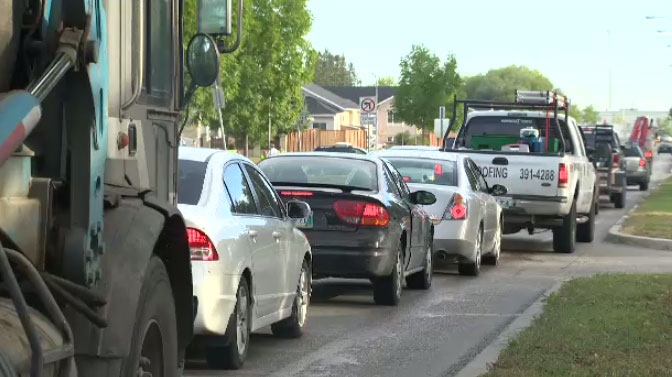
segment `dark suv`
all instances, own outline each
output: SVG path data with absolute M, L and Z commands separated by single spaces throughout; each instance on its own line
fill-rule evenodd
M 619 137 L 612 125 L 599 125 L 595 126 L 581 126 L 586 149 L 590 151 L 589 155 L 596 169 L 599 186 L 600 195 L 609 196 L 611 202 L 614 203 L 616 208 L 623 208 L 625 205 L 625 200 L 627 189 L 627 179 L 625 165 L 625 155 Z

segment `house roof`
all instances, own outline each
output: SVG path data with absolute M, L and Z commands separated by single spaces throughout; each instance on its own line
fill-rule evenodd
M 345 98 L 358 104 L 360 97 L 370 96 L 374 96 L 376 92 L 376 86 L 325 86 L 323 89 L 333 93 L 338 96 Z M 394 97 L 397 88 L 393 86 L 378 86 L 378 102 L 381 103 L 390 98 Z
M 307 107 L 309 113 L 314 115 L 318 114 L 323 115 L 329 114 L 330 115 L 336 114 L 344 110 L 339 109 L 326 103 L 318 100 L 308 95 L 306 95 L 304 100 Z
M 356 102 L 342 97 L 322 87 L 315 84 L 308 84 L 303 86 L 302 90 L 305 95 L 316 100 L 322 104 L 336 109 L 340 111 L 347 109 L 359 109 L 358 100 Z

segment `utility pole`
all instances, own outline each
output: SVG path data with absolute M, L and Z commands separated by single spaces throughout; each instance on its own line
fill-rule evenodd
M 213 93 L 213 97 L 215 105 L 217 108 L 220 130 L 222 135 L 223 147 L 224 150 L 227 150 L 226 139 L 223 122 L 222 109 L 225 105 L 224 96 L 223 91 L 220 89 L 219 84 L 220 79 L 218 75 L 218 77 L 214 84 Z
M 268 143 L 269 153 L 271 149 L 271 136 L 272 128 L 271 111 L 272 101 L 272 97 L 269 97 L 269 101 L 268 120 Z
M 375 148 L 377 149 L 379 143 L 379 126 L 378 128 L 379 123 L 378 119 L 380 114 L 379 113 L 378 85 L 378 81 L 376 76 L 375 87 L 375 98 L 376 104 L 375 115 L 376 113 L 375 122 L 375 144 L 376 142 Z
M 607 29 L 608 43 L 608 51 L 607 56 L 609 57 L 608 76 L 608 110 L 611 111 L 612 109 L 612 72 L 611 47 L 612 43 L 611 38 L 611 31 Z

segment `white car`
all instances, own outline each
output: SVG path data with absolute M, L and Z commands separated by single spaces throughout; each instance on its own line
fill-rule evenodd
M 422 190 L 430 192 L 436 196 L 436 203 L 424 207 L 434 224 L 433 253 L 438 259 L 457 262 L 459 275 L 478 276 L 482 265 L 498 265 L 500 260 L 503 213 L 497 197 L 506 194 L 507 188 L 501 185 L 488 186 L 480 170 L 469 157 L 463 154 L 438 151 L 388 150 L 375 153 L 380 157 L 390 162 L 402 176 L 410 189 L 414 191 Z
M 249 333 L 269 325 L 276 336 L 293 338 L 301 336 L 305 324 L 311 289 L 311 248 L 304 234 L 295 227 L 294 220 L 308 217 L 311 208 L 304 202 L 294 201 L 284 205 L 262 172 L 249 160 L 242 156 L 220 150 L 201 148 L 179 147 L 179 175 L 178 208 L 183 214 L 187 228 L 192 261 L 193 291 L 196 303 L 196 312 L 194 325 L 195 345 L 205 347 L 208 364 L 218 368 L 237 369 L 241 367 L 249 350 Z

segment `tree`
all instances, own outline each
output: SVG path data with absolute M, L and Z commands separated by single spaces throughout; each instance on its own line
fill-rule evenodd
M 394 137 L 394 144 L 397 145 L 416 145 L 417 143 L 417 136 L 415 137 L 411 136 L 409 131 L 402 131 L 404 132 L 397 133 Z
M 238 52 L 221 56 L 222 67 L 221 80 L 226 99 L 226 106 L 223 112 L 226 133 L 239 139 L 249 139 L 253 142 L 267 140 L 269 114 L 276 134 L 282 133 L 294 128 L 304 105 L 301 89 L 303 84 L 311 81 L 314 70 L 315 53 L 306 38 L 311 26 L 311 17 L 306 5 L 307 0 L 253 0 L 246 3 L 244 19 L 243 42 Z M 212 103 L 210 90 L 202 90 L 196 94 L 192 104 L 192 111 L 201 122 L 210 127 L 218 127 L 218 119 Z M 196 0 L 189 0 L 185 7 L 185 29 L 193 34 L 196 29 Z
M 399 84 L 395 96 L 395 109 L 398 119 L 413 125 L 424 131 L 433 128 L 433 120 L 438 117 L 439 106 L 452 106 L 453 95 L 458 93 L 463 83 L 461 78 L 457 72 L 457 60 L 451 55 L 442 63 L 440 58 L 430 52 L 426 47 L 419 45 L 414 45 L 410 53 L 403 58 L 400 64 L 401 72 Z
M 344 55 L 332 54 L 328 49 L 323 52 L 319 52 L 317 56 L 317 61 L 315 65 L 314 80 L 313 80 L 315 84 L 325 86 L 354 86 L 358 81 L 354 66 L 352 63 L 348 63 Z
M 478 75 L 467 78 L 465 82 L 465 89 L 467 98 L 493 101 L 510 102 L 514 101 L 515 90 L 550 90 L 554 89 L 553 85 L 550 80 L 537 70 L 533 70 L 524 66 L 516 66 L 513 65 L 502 68 L 489 70 L 485 75 Z
M 597 124 L 599 121 L 599 112 L 596 111 L 592 105 L 590 105 L 583 109 L 582 116 L 584 122 L 588 124 Z
M 377 83 L 378 86 L 396 86 L 396 80 L 394 77 L 390 76 L 386 76 L 378 78 Z

